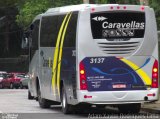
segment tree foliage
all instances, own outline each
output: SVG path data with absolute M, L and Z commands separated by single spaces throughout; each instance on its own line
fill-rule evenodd
M 19 0 L 0 0 L 0 7 L 12 6 L 16 4 L 18 1 Z
M 16 31 L 20 30 L 16 23 L 15 22 L 16 17 L 15 17 L 18 12 L 18 9 L 17 11 L 16 7 L 18 0 L 1 0 L 0 3 L 0 36 L 1 40 L 0 45 L 0 52 L 1 56 L 0 57 L 4 57 L 9 55 L 7 54 L 11 51 L 13 51 L 18 48 L 19 47 L 17 47 L 12 50 L 11 49 L 12 45 L 10 45 L 13 40 L 12 40 L 14 35 L 15 36 L 17 37 L 16 33 L 18 33 L 19 32 L 14 32 L 14 33 L 11 31 Z M 17 41 L 17 38 L 16 39 Z
M 24 28 L 25 27 L 29 25 L 35 16 L 39 14 L 40 13 L 44 12 L 49 6 L 50 8 L 50 4 L 48 0 L 26 0 L 26 2 L 20 6 L 18 6 L 19 8 L 19 15 L 17 15 L 17 22 L 20 26 Z
M 12 0 L 12 1 L 13 2 L 19 1 L 16 3 L 18 4 L 19 14 L 17 16 L 17 22 L 21 27 L 26 28 L 31 22 L 35 16 L 46 11 L 48 8 L 55 7 L 64 6 L 74 4 L 79 4 L 83 3 L 83 0 Z M 95 3 L 100 4 L 111 4 L 115 3 L 120 4 L 140 4 L 140 0 L 92 0 L 92 2 L 95 1 Z M 159 4 L 160 6 L 160 1 L 158 0 L 149 0 L 150 2 L 151 8 L 152 6 L 155 10 L 157 19 L 158 27 L 159 29 L 160 27 L 160 9 Z M 11 4 L 6 2 L 5 4 Z M 6 1 L 11 1 L 9 0 Z
M 95 0 L 96 3 L 105 4 L 115 4 L 113 3 L 122 4 L 139 4 L 139 1 L 137 0 Z
M 77 4 L 82 3 L 82 0 L 75 0 L 77 1 L 73 0 L 26 0 L 25 3 L 20 6 L 19 7 L 19 15 L 17 15 L 17 22 L 21 27 L 26 28 L 31 22 L 35 16 L 46 11 L 48 8 L 55 7 L 63 6 L 73 4 Z

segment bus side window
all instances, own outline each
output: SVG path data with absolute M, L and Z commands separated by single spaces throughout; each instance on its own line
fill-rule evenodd
M 67 29 L 65 38 L 64 43 L 64 47 L 75 47 L 76 39 L 76 34 L 77 30 L 76 32 L 77 26 L 78 12 L 73 12 L 68 26 Z
M 23 48 L 21 49 L 29 49 L 32 45 L 32 31 L 34 27 L 34 24 L 31 24 L 30 26 L 23 34 L 21 47 Z
M 23 33 L 22 41 L 21 48 L 24 49 L 28 49 L 29 47 L 29 31 L 27 31 Z
M 60 28 L 62 24 L 63 20 L 65 16 L 66 15 L 57 15 L 53 16 L 46 16 L 42 18 L 41 32 L 40 45 L 42 47 L 54 47 L 56 46 L 56 42 Z
M 38 42 L 39 30 L 39 26 L 40 20 L 36 20 L 31 26 L 31 31 L 32 31 L 30 35 L 31 35 L 31 47 L 34 49 L 38 49 Z
M 29 41 L 30 43 L 29 44 L 30 50 L 30 54 L 29 52 L 30 56 L 30 62 L 31 60 L 34 55 L 36 51 L 37 49 L 38 51 L 38 43 L 39 39 L 38 41 L 39 35 L 39 26 L 40 20 L 36 20 L 30 27 Z

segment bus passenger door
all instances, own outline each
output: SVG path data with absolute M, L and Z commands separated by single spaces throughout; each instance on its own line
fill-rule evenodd
M 53 51 L 49 48 L 42 48 L 41 46 L 40 51 L 40 71 L 41 75 L 40 73 L 41 79 L 41 83 L 43 84 L 42 86 L 43 90 L 42 92 L 45 97 L 46 98 L 50 98 L 51 94 L 50 91 L 51 93 L 51 87 L 52 71 L 52 60 L 50 56 L 52 53 L 51 51 Z

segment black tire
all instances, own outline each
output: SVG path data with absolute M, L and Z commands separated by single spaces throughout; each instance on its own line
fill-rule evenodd
M 28 86 L 25 86 L 26 89 L 28 89 Z
M 50 101 L 45 99 L 41 97 L 41 92 L 39 88 L 38 87 L 38 92 L 37 90 L 38 96 L 38 101 L 41 108 L 49 108 L 51 104 Z
M 19 89 L 21 87 L 17 86 L 14 86 L 15 89 Z
M 25 88 L 24 87 L 22 83 L 20 83 L 20 87 L 19 85 L 20 89 L 21 89 Z
M 139 103 L 135 104 L 129 104 L 119 105 L 118 108 L 120 113 L 121 113 L 130 114 L 128 113 L 134 114 L 138 114 L 139 113 L 141 108 L 141 104 Z
M 9 88 L 12 89 L 14 89 L 14 87 L 13 83 L 10 83 L 10 84 Z
M 68 103 L 66 93 L 64 87 L 62 87 L 61 96 L 62 108 L 62 112 L 65 114 L 71 114 L 73 110 L 73 106 L 69 104 Z
M 3 86 L 0 82 L 0 89 L 3 89 Z
M 32 96 L 30 91 L 28 89 L 28 99 L 31 100 L 35 98 Z

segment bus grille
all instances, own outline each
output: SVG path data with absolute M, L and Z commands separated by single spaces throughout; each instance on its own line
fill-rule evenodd
M 141 43 L 137 41 L 135 42 L 98 42 L 99 47 L 100 47 L 105 54 L 122 55 L 125 55 L 134 53 L 138 48 L 138 47 L 140 44 Z

